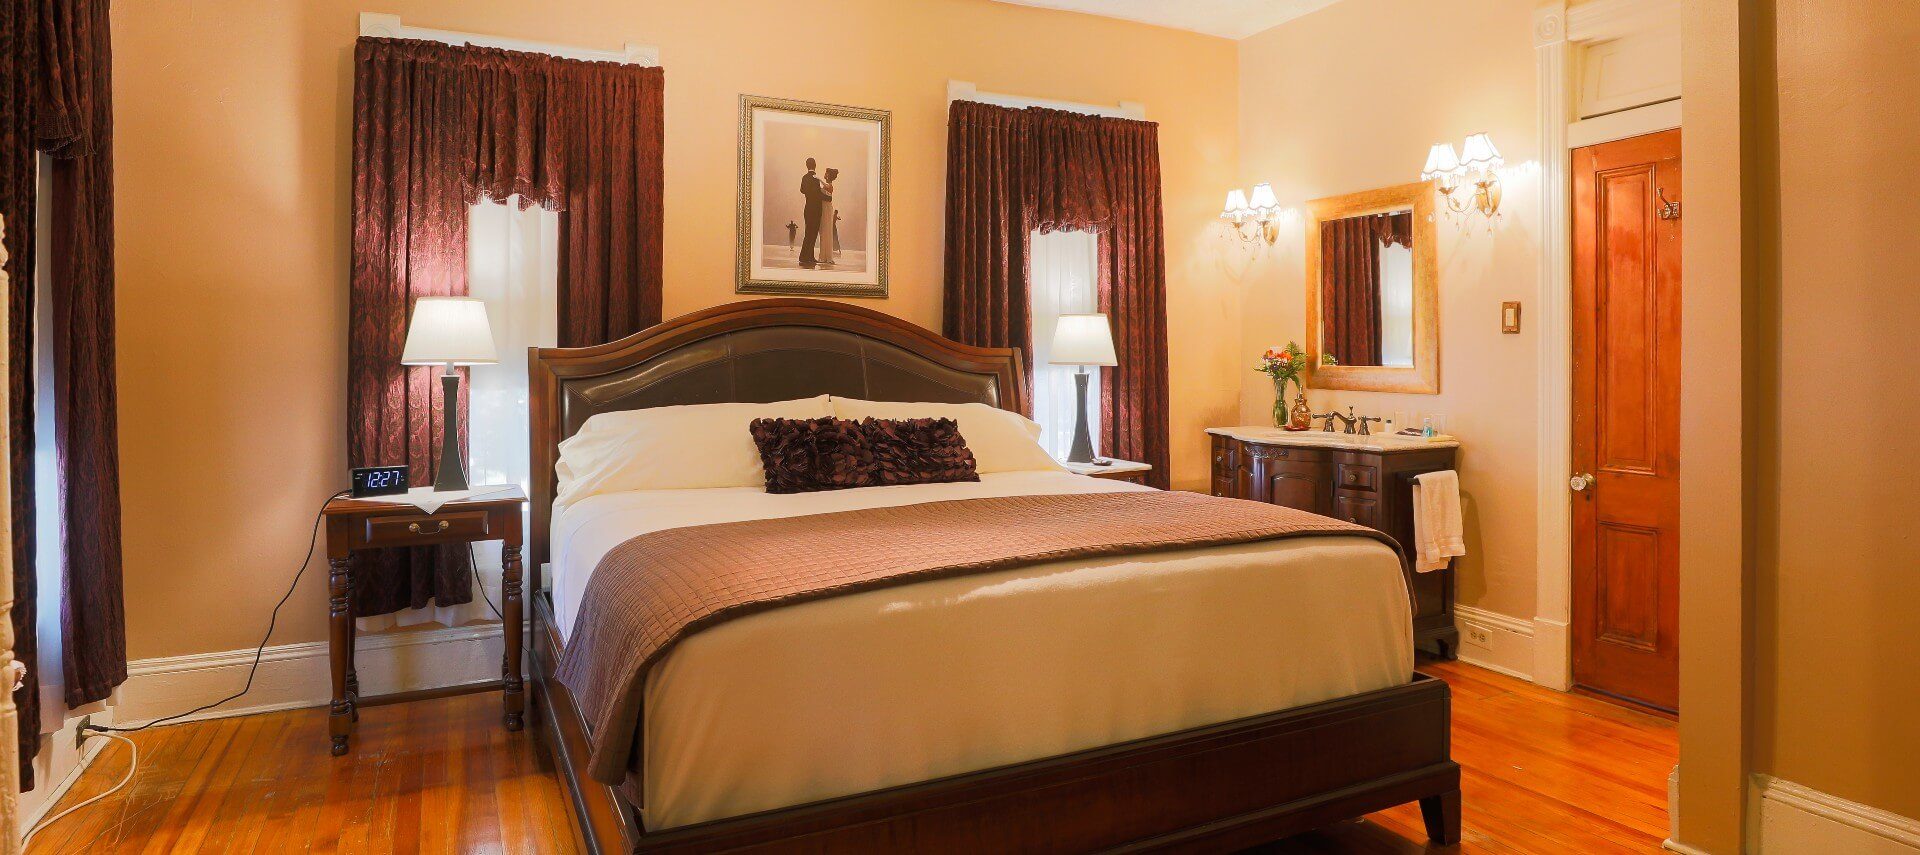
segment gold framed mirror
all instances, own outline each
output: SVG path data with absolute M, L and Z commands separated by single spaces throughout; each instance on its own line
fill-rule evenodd
M 1429 182 L 1418 182 L 1309 201 L 1305 227 L 1307 384 L 1310 388 L 1434 394 L 1439 392 L 1439 348 L 1434 193 Z

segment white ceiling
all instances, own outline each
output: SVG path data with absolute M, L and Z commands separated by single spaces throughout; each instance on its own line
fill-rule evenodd
M 1199 32 L 1234 39 L 1244 38 L 1333 4 L 1339 0 L 998 0 L 1007 3 L 1080 12 Z

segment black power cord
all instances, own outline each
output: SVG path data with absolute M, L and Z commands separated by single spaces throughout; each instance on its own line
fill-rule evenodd
M 486 593 L 486 587 L 479 575 L 472 543 L 467 543 L 467 552 L 470 568 L 475 585 L 475 589 L 486 603 L 497 619 L 504 621 L 504 616 Z
M 240 691 L 223 699 L 177 714 L 157 719 L 136 727 L 125 728 L 88 724 L 82 729 L 106 733 L 129 733 L 142 731 L 149 728 L 214 708 L 244 696 L 250 690 L 266 647 L 277 623 L 278 613 L 291 597 L 310 562 L 317 545 L 317 537 L 325 505 L 338 498 L 348 495 L 350 491 L 343 490 L 329 496 L 315 516 L 308 549 L 288 589 L 273 609 L 266 633 L 256 649 L 246 682 Z M 473 559 L 469 551 L 470 564 Z

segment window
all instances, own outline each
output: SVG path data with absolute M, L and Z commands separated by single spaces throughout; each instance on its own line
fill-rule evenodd
M 517 197 L 504 203 L 483 201 L 469 208 L 468 295 L 485 301 L 499 363 L 469 368 L 469 483 L 476 486 L 516 483 L 530 496 L 527 349 L 557 345 L 557 305 L 558 214 L 535 207 L 520 210 Z M 469 603 L 443 608 L 406 609 L 393 614 L 358 619 L 362 631 L 379 631 L 395 626 L 437 623 L 451 627 L 495 618 L 486 597 L 497 599 L 502 573 L 499 541 L 488 541 L 472 545 L 484 597 L 477 593 Z
M 1379 246 L 1380 296 L 1381 366 L 1412 367 L 1413 255 L 1410 247 L 1382 242 Z
M 1096 289 L 1098 237 L 1091 232 L 1033 233 L 1030 264 L 1033 334 L 1034 419 L 1044 428 L 1040 441 L 1045 449 L 1059 459 L 1065 459 L 1071 447 L 1077 409 L 1074 377 L 1081 367 L 1049 363 L 1053 334 L 1059 315 L 1098 312 L 1098 298 Z M 1088 409 L 1090 422 L 1098 419 L 1100 385 L 1096 367 L 1088 369 L 1095 374 L 1089 385 Z M 1097 451 L 1098 425 L 1090 425 L 1096 438 Z

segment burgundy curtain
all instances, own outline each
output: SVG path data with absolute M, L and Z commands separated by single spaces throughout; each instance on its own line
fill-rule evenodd
M 1101 447 L 1106 454 L 1153 464 L 1149 482 L 1164 488 L 1169 484 L 1169 435 L 1164 242 L 1156 124 L 1037 108 L 1019 110 L 957 100 L 950 107 L 945 335 L 967 344 L 1018 347 L 1030 355 L 1032 338 L 1028 259 L 1028 233 L 1079 230 L 1099 233 L 1099 305 L 1112 324 L 1119 366 L 1102 370 Z
M 61 486 L 63 671 L 66 703 L 73 707 L 104 699 L 126 678 L 116 423 L 110 31 L 107 0 L 6 0 L 0 3 L 0 215 L 6 216 L 9 284 L 9 411 L 13 432 L 9 453 L 15 590 L 15 656 L 28 664 L 36 661 L 35 497 L 33 491 L 34 327 L 36 150 L 51 156 L 47 262 L 52 303 L 52 335 L 54 436 Z M 23 788 L 32 787 L 31 760 L 38 746 L 39 706 L 38 676 L 34 672 L 18 694 Z
M 960 342 L 987 347 L 1018 347 L 1028 361 L 1032 355 L 1032 308 L 1028 282 L 1031 232 L 1034 228 L 1031 200 L 1031 117 L 1027 112 L 967 101 L 954 101 L 950 108 L 943 325 L 944 336 Z M 1020 409 L 1031 414 L 1031 363 Z
M 1095 137 L 1111 209 L 1111 223 L 1100 233 L 1099 308 L 1110 318 L 1118 365 L 1104 370 L 1102 380 L 1102 448 L 1111 456 L 1148 463 L 1155 467 L 1147 476 L 1148 483 L 1166 490 L 1170 485 L 1170 424 L 1164 230 L 1156 124 L 1110 119 L 1102 121 Z
M 361 38 L 356 50 L 348 412 L 350 466 L 408 463 L 415 485 L 431 484 L 439 461 L 440 412 L 438 368 L 400 366 L 411 306 L 418 297 L 466 294 L 468 207 L 481 199 L 507 200 L 560 211 L 562 236 L 557 305 L 562 345 L 598 344 L 660 320 L 660 208 L 663 75 L 660 69 L 410 40 Z M 356 555 L 354 610 L 362 616 L 471 599 L 464 547 L 394 550 Z
M 43 55 L 51 88 L 40 132 L 42 148 L 52 157 L 49 266 L 53 324 L 55 440 L 61 475 L 61 511 L 65 572 L 61 610 L 66 702 L 70 708 L 105 699 L 127 677 L 121 559 L 115 361 L 111 75 L 108 8 L 106 0 L 42 3 L 47 40 Z
M 15 657 L 30 665 L 25 684 L 14 696 L 19 710 L 18 738 L 22 789 L 33 787 L 31 760 L 39 746 L 39 678 L 35 667 L 37 642 L 35 554 L 34 437 L 34 251 L 37 138 L 34 127 L 34 83 L 39 60 L 37 3 L 27 0 L 0 0 L 0 222 L 4 227 L 5 268 L 9 278 L 7 341 L 9 367 L 7 404 L 11 428 L 8 452 L 13 565 L 12 616 Z
M 1412 213 L 1408 211 L 1396 213 L 1375 215 L 1375 229 L 1378 240 L 1386 246 L 1402 246 L 1412 250 Z
M 352 228 L 348 404 L 348 453 L 350 466 L 407 464 L 414 485 L 432 484 L 437 463 L 441 387 L 434 367 L 403 367 L 399 362 L 414 298 L 466 294 L 467 169 L 475 123 L 462 74 L 480 76 L 446 59 L 453 49 L 435 44 L 362 40 L 357 48 L 354 111 Z M 356 616 L 381 614 L 434 601 L 444 605 L 470 601 L 472 591 L 464 546 L 393 549 L 355 554 L 353 603 Z
M 1358 216 L 1321 223 L 1322 307 L 1323 351 L 1343 365 L 1379 365 L 1381 360 L 1379 261 L 1381 241 L 1377 216 Z
M 560 202 L 558 320 L 561 347 L 589 346 L 615 340 L 662 321 L 662 239 L 663 77 L 660 68 L 558 62 L 553 80 L 557 98 L 565 105 L 560 147 L 568 178 Z

